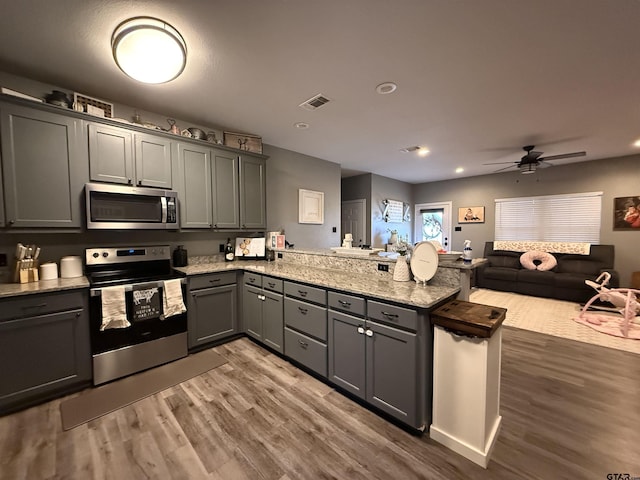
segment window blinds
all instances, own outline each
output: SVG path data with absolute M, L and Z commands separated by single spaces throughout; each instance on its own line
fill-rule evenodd
M 495 240 L 517 240 L 571 242 L 586 242 L 599 244 L 600 238 L 602 191 L 561 195 L 557 195 L 500 199 L 495 199 Z

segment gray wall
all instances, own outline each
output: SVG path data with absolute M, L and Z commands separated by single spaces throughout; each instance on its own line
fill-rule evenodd
M 481 256 L 485 242 L 493 240 L 495 216 L 495 199 L 517 197 L 598 191 L 603 191 L 602 203 L 601 244 L 615 244 L 615 268 L 620 272 L 622 286 L 629 286 L 632 272 L 640 270 L 640 261 L 637 252 L 640 241 L 640 231 L 613 231 L 613 205 L 615 197 L 636 196 L 640 194 L 640 155 L 555 166 L 551 168 L 540 169 L 533 175 L 523 175 L 518 172 L 505 173 L 414 185 L 413 190 L 413 199 L 415 203 L 424 203 L 446 201 L 453 201 L 453 226 L 457 226 L 457 208 L 467 206 L 485 206 L 485 224 L 464 224 L 461 232 L 452 231 L 452 250 L 461 250 L 465 239 L 471 240 L 475 258 Z
M 270 157 L 267 161 L 267 231 L 276 231 L 284 229 L 286 240 L 299 248 L 328 248 L 340 245 L 340 178 L 341 172 L 340 165 L 313 157 L 265 144 L 263 152 Z M 324 192 L 324 223 L 320 225 L 298 223 L 298 189 Z M 335 226 L 336 232 L 331 231 Z

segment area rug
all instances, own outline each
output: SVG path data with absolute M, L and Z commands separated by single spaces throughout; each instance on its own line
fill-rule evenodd
M 577 303 L 559 300 L 534 297 L 507 292 L 502 292 L 485 289 L 473 289 L 470 295 L 470 302 L 506 308 L 507 312 L 504 325 L 568 339 L 640 354 L 640 341 L 626 338 L 619 338 L 599 332 L 587 326 L 572 320 L 580 314 L 581 306 Z
M 226 363 L 226 359 L 211 350 L 206 350 L 175 361 L 83 392 L 79 395 L 62 402 L 60 406 L 63 430 L 67 430 L 114 411 L 149 396 L 171 387 Z

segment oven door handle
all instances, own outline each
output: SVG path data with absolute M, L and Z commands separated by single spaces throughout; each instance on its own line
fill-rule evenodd
M 159 281 L 155 282 L 147 282 L 130 284 L 124 285 L 125 292 L 131 291 L 135 288 L 151 288 L 155 287 L 162 288 L 164 285 L 164 281 Z M 101 291 L 104 289 L 99 287 L 97 288 L 90 288 L 90 297 L 96 297 L 101 296 Z M 181 284 L 186 285 L 187 283 L 187 278 L 181 278 L 180 280 Z

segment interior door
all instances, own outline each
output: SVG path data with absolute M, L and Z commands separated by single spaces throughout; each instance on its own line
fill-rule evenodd
M 440 202 L 434 203 L 416 204 L 415 209 L 415 233 L 414 237 L 416 242 L 423 241 L 438 241 L 445 250 L 449 251 L 451 243 L 451 218 L 452 202 Z
M 364 243 L 369 244 L 366 228 L 366 199 L 358 199 L 360 200 L 343 201 L 341 204 L 341 238 L 344 238 L 345 233 L 351 233 L 353 238 L 353 246 L 360 246 Z

